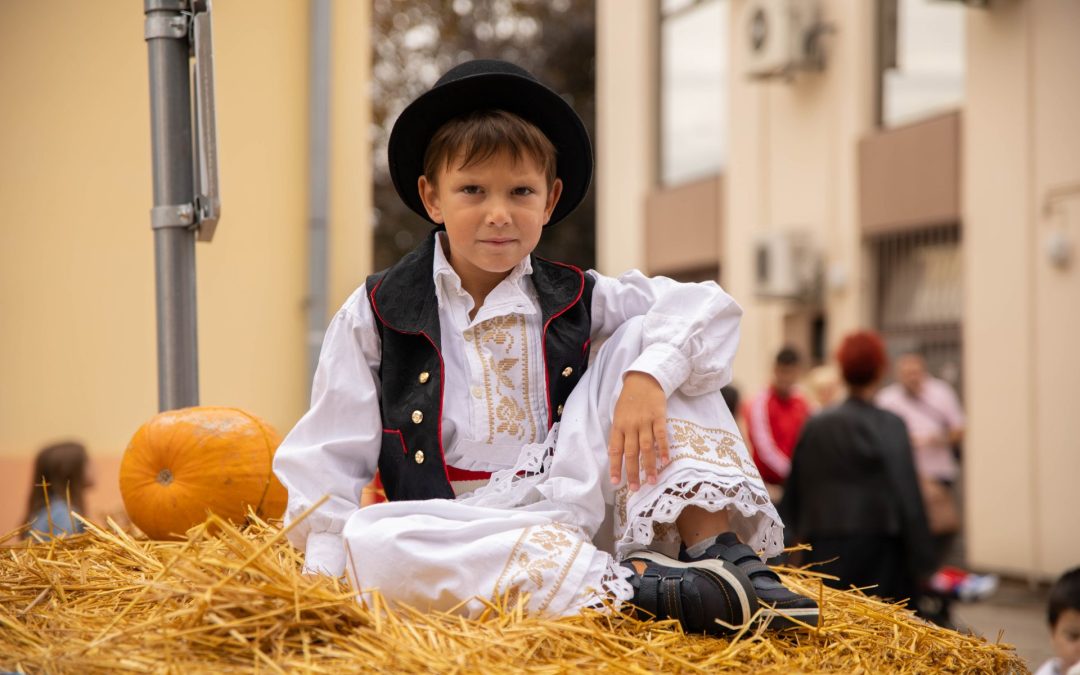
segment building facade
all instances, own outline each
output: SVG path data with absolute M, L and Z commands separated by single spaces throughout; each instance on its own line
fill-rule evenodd
M 0 112 L 0 235 L 0 527 L 6 533 L 24 517 L 35 451 L 61 438 L 82 440 L 91 452 L 97 484 L 88 494 L 90 516 L 123 513 L 116 480 L 119 460 L 133 432 L 158 410 L 153 238 L 148 214 L 152 204 L 148 63 L 141 3 L 12 2 L 0 4 L 0 87 L 5 93 Z M 260 4 L 215 3 L 213 16 L 222 217 L 213 242 L 197 244 L 199 356 L 202 404 L 244 407 L 285 432 L 306 410 L 310 377 L 308 359 L 309 102 L 312 3 L 276 2 Z M 327 305 L 332 312 L 370 271 L 370 194 L 369 107 L 365 95 L 370 59 L 368 3 L 332 3 L 330 70 L 329 244 Z
M 971 565 L 1029 577 L 1049 578 L 1080 561 L 1080 533 L 1059 523 L 1080 506 L 1073 483 L 1080 472 L 1080 420 L 1067 409 L 1080 393 L 1080 351 L 1070 345 L 1077 326 L 1080 279 L 1073 253 L 1080 231 L 1080 89 L 1073 85 L 1080 65 L 1080 5 L 1049 0 L 991 0 L 984 8 L 939 0 L 635 0 L 598 0 L 597 265 L 608 274 L 632 267 L 689 280 L 716 278 L 745 308 L 735 382 L 746 391 L 765 385 L 779 346 L 793 343 L 818 362 L 827 359 L 845 333 L 868 326 L 883 332 L 892 353 L 921 350 L 933 372 L 954 382 L 963 397 L 969 420 L 965 459 L 966 555 Z

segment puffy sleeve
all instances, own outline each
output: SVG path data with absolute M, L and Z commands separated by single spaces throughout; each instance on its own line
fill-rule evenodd
M 344 546 L 341 534 L 346 521 L 358 508 L 362 488 L 371 481 L 376 470 L 381 442 L 378 369 L 381 356 L 381 345 L 363 285 L 335 315 L 327 329 L 313 382 L 310 408 L 286 437 L 274 456 L 274 472 L 289 492 L 285 520 L 286 526 L 325 495 L 329 498 L 289 532 L 288 537 L 294 546 L 305 551 L 305 571 L 340 576 L 345 566 Z
M 596 281 L 592 301 L 592 333 L 594 341 L 606 338 L 629 318 L 644 316 L 644 350 L 628 370 L 645 372 L 655 377 L 669 397 L 678 389 L 688 395 L 700 395 L 718 390 L 731 381 L 733 360 L 738 345 L 741 308 L 716 282 L 681 283 L 665 277 L 648 277 L 635 269 L 615 278 L 607 277 L 590 270 Z

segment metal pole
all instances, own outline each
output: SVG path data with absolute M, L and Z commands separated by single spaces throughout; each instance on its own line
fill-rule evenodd
M 331 7 L 331 0 L 312 0 L 310 17 L 310 45 L 309 136 L 309 199 L 308 314 L 307 348 L 308 374 L 306 381 L 311 384 L 318 362 L 327 320 L 328 292 L 328 240 L 329 126 Z
M 188 0 L 144 0 L 146 23 L 145 37 L 148 46 L 153 168 L 153 208 L 151 219 L 154 234 L 158 348 L 158 381 L 159 411 L 198 405 L 198 370 L 197 349 L 194 202 L 191 106 L 188 33 L 190 12 Z

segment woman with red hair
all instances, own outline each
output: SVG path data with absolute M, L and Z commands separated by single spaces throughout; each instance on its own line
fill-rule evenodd
M 875 406 L 872 398 L 886 370 L 887 359 L 882 339 L 875 332 L 861 331 L 844 337 L 836 356 L 850 395 L 841 405 L 826 410 L 808 420 L 797 443 L 781 509 L 783 519 L 796 540 L 813 546 L 803 561 L 821 564 L 820 570 L 839 578 L 828 583 L 838 588 L 874 586 L 870 593 L 895 600 L 910 598 L 913 607 L 921 581 L 934 570 L 933 546 L 920 494 L 909 437 L 904 422 L 894 414 Z

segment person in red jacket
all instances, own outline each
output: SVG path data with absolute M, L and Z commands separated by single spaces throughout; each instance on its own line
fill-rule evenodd
M 802 373 L 802 363 L 799 353 L 791 347 L 784 347 L 777 354 L 774 364 L 773 378 L 770 386 L 751 399 L 745 406 L 743 412 L 746 421 L 747 439 L 755 463 L 774 501 L 778 500 L 782 492 L 782 486 L 790 471 L 792 454 L 804 424 L 810 413 L 810 403 L 794 388 Z

